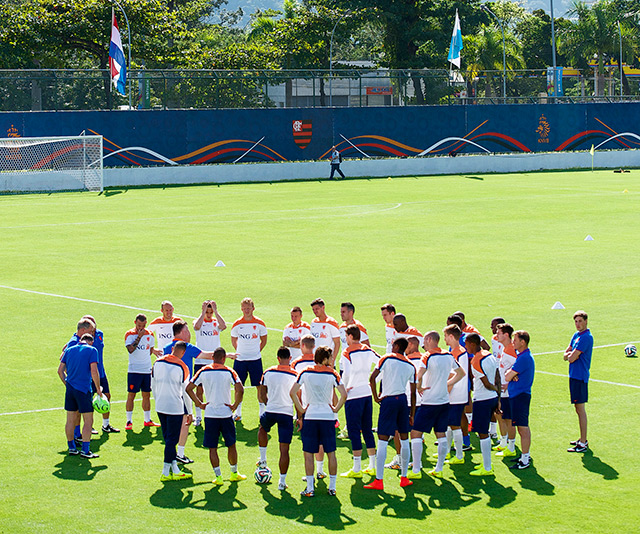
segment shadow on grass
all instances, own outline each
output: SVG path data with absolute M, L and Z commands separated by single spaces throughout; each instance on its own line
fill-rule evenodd
M 489 498 L 488 506 L 492 508 L 501 508 L 515 501 L 517 493 L 512 487 L 506 487 L 497 482 L 495 476 L 481 477 L 474 477 L 467 472 L 463 473 L 456 473 L 455 479 L 462 487 L 466 495 L 473 496 L 479 495 L 483 491 Z
M 483 181 L 484 179 L 483 177 L 475 176 L 464 176 L 464 178 L 469 179 Z
M 539 495 L 544 495 L 551 496 L 555 495 L 555 486 L 544 479 L 537 471 L 533 461 L 528 469 L 522 470 L 510 470 L 511 474 L 518 478 L 523 489 L 534 491 Z M 511 466 L 514 464 L 510 462 L 505 462 L 505 465 Z
M 162 433 L 160 427 L 145 427 L 138 433 L 136 433 L 132 430 L 126 430 L 126 438 L 122 445 L 124 447 L 129 447 L 135 451 L 140 451 L 144 450 L 145 446 L 149 445 L 156 440 L 162 440 Z M 154 434 L 150 429 L 155 429 Z
M 258 427 L 251 429 L 245 427 L 243 421 L 238 421 L 236 424 L 236 439 L 240 442 L 244 442 L 248 446 L 252 446 L 256 447 L 258 444 Z
M 353 506 L 363 509 L 367 509 L 372 510 L 377 507 L 381 507 L 380 514 L 385 517 L 393 517 L 401 519 L 421 519 L 431 514 L 429 507 L 423 498 L 419 497 L 416 493 L 417 484 L 405 488 L 406 496 L 399 496 L 373 490 L 368 490 L 363 488 L 365 483 L 361 480 L 356 480 L 351 489 L 350 499 Z M 385 485 L 395 485 L 399 484 L 399 478 L 394 478 L 386 477 Z
M 619 474 L 618 471 L 611 466 L 602 461 L 599 457 L 595 456 L 592 450 L 589 449 L 583 453 L 582 460 L 583 464 L 588 471 L 602 475 L 605 480 L 616 480 Z
M 86 481 L 93 480 L 97 473 L 108 468 L 106 465 L 93 465 L 91 462 L 99 461 L 99 459 L 90 460 L 76 456 L 70 456 L 65 452 L 65 457 L 60 463 L 55 465 L 56 469 L 52 472 L 53 476 L 62 479 L 69 480 Z

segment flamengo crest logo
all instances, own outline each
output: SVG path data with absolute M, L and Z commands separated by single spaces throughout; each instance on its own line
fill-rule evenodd
M 301 149 L 305 149 L 309 145 L 312 135 L 312 122 L 308 120 L 295 120 L 292 124 L 293 130 L 293 134 L 294 140 L 297 146 Z

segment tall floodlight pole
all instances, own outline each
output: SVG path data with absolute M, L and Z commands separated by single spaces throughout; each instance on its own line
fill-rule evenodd
M 622 59 L 623 61 L 622 50 L 622 37 L 621 26 L 620 21 L 617 21 L 619 31 L 620 45 L 620 54 L 619 58 L 620 64 L 619 62 L 620 72 L 620 95 L 622 98 L 623 94 L 623 66 Z
M 555 34 L 554 13 L 553 0 L 550 0 L 550 14 L 551 20 L 552 54 L 553 80 L 554 92 L 554 99 L 558 94 L 557 66 L 556 57 L 556 41 Z
M 335 31 L 340 21 L 351 13 L 348 9 L 336 22 L 332 30 L 330 40 L 330 59 L 329 72 L 330 76 L 329 83 L 330 98 L 329 103 L 330 107 L 332 107 L 332 79 L 333 77 L 332 58 L 333 40 Z
M 115 5 L 117 6 L 124 16 L 127 27 L 128 47 L 128 72 L 127 74 L 129 90 L 129 109 L 132 110 L 132 98 L 131 75 L 131 34 L 129 22 L 126 13 L 122 7 L 117 0 L 112 0 Z
M 482 5 L 482 9 L 489 14 L 495 18 L 498 23 L 502 33 L 502 41 L 503 45 L 502 49 L 503 55 L 503 98 L 506 103 L 506 50 L 505 41 L 504 28 L 502 23 L 499 19 L 486 5 Z

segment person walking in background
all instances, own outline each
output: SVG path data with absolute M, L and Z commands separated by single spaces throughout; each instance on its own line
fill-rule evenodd
M 330 179 L 333 179 L 335 172 L 338 172 L 343 179 L 346 178 L 340 168 L 340 164 L 342 161 L 342 157 L 340 153 L 334 145 L 332 148 L 330 160 L 331 168 Z

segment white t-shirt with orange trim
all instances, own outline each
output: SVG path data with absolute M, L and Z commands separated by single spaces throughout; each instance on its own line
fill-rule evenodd
M 421 342 L 423 337 L 419 330 L 412 326 L 409 326 L 406 331 L 400 332 L 396 331 L 394 341 L 399 338 L 403 338 L 407 339 L 413 337 L 417 337 Z
M 171 355 L 167 355 L 156 360 L 152 368 L 151 385 L 155 402 L 156 412 L 171 415 L 181 415 L 192 413 L 192 403 L 186 392 L 186 386 L 188 385 L 190 373 L 188 367 L 179 359 Z
M 391 353 L 392 351 L 393 343 L 396 338 L 396 331 L 393 325 L 393 323 L 385 324 L 385 336 L 387 345 L 386 349 L 386 353 Z
M 377 363 L 380 357 L 376 352 L 366 345 L 359 343 L 347 347 L 340 361 L 340 367 L 343 381 L 347 391 L 347 396 L 348 400 L 369 397 L 372 395 L 369 380 L 373 368 Z
M 291 366 L 279 365 L 268 368 L 263 374 L 260 385 L 266 386 L 267 390 L 267 402 L 265 411 L 271 413 L 282 414 L 292 416 L 294 408 L 293 402 L 290 396 L 290 391 L 297 379 L 298 375 Z
M 240 383 L 238 376 L 234 370 L 222 364 L 214 363 L 201 368 L 195 375 L 191 381 L 197 386 L 203 385 L 205 399 L 207 403 L 204 415 L 205 418 L 228 418 L 232 416 L 232 412 L 230 406 L 232 403 L 231 388 L 234 388 L 236 383 Z
M 151 350 L 154 346 L 155 341 L 153 334 L 150 330 L 145 329 L 143 335 L 140 339 L 134 351 L 129 354 L 128 373 L 150 374 L 152 369 L 151 354 Z M 125 347 L 133 344 L 139 338 L 136 329 L 131 329 L 125 333 Z
M 310 334 L 310 325 L 302 320 L 299 325 L 295 326 L 292 322 L 287 325 L 284 329 L 283 334 L 283 341 L 286 336 L 292 340 L 299 342 L 302 337 L 306 335 Z M 297 358 L 302 354 L 300 348 L 290 347 L 286 347 L 290 350 L 291 358 L 293 360 Z
M 196 337 L 196 341 L 195 345 L 202 351 L 208 352 L 212 352 L 221 346 L 220 337 L 221 331 L 217 320 L 214 316 L 211 320 L 204 319 L 199 330 L 195 330 Z M 196 362 L 200 365 L 213 363 L 212 360 L 200 359 Z
M 505 376 L 508 371 L 512 368 L 515 363 L 517 359 L 516 351 L 512 343 L 511 344 L 502 348 L 500 357 L 499 362 L 499 369 L 500 373 L 501 383 L 503 385 L 507 384 Z M 501 395 L 504 399 L 509 397 L 508 389 L 504 388 Z
M 336 320 L 328 316 L 325 321 L 320 321 L 318 317 L 314 318 L 310 326 L 310 333 L 315 337 L 315 347 L 324 346 L 328 346 L 332 351 L 335 357 L 337 358 L 337 356 L 333 340 L 335 338 L 340 338 L 339 326 Z
M 468 375 L 469 371 L 469 356 L 465 349 L 460 345 L 451 351 L 452 356 L 455 358 L 458 364 L 465 374 L 465 377 L 456 383 L 449 394 L 449 400 L 450 404 L 467 404 L 469 399 L 469 379 Z
M 301 372 L 298 376 L 297 381 L 305 390 L 305 401 L 307 408 L 304 416 L 305 420 L 336 420 L 336 415 L 332 409 L 334 388 L 343 384 L 339 374 L 329 366 L 315 365 Z
M 360 331 L 360 343 L 364 343 L 364 341 L 368 341 L 369 339 L 366 328 L 362 324 L 359 320 L 354 320 L 354 326 L 357 326 Z M 345 321 L 340 325 L 339 330 L 341 342 L 341 346 L 346 349 L 347 345 L 346 330 L 348 326 Z
M 501 353 L 502 348 L 503 350 L 503 345 L 497 339 L 497 335 L 493 335 L 491 339 L 491 351 L 494 356 L 499 359 L 500 359 Z
M 261 337 L 267 335 L 267 330 L 264 321 L 254 316 L 253 319 L 246 320 L 242 317 L 235 321 L 231 330 L 231 336 L 237 339 L 237 361 L 251 361 L 261 359 L 261 354 L 260 349 Z
M 395 353 L 389 353 L 381 358 L 375 368 L 380 372 L 381 378 L 381 397 L 395 396 L 405 394 L 407 388 L 407 384 L 416 383 L 417 379 L 417 375 L 416 370 L 413 364 L 406 356 Z
M 174 340 L 173 327 L 174 323 L 181 320 L 181 318 L 175 316 L 170 320 L 166 320 L 161 316 L 152 321 L 148 326 L 148 330 L 154 332 L 158 348 L 162 348 Z
M 292 362 L 291 366 L 298 375 L 304 370 L 311 367 L 315 366 L 314 355 L 310 354 L 311 355 L 302 355 L 298 358 Z M 307 404 L 305 392 L 305 388 L 303 385 L 300 391 L 301 391 L 301 399 L 303 405 Z
M 474 356 L 471 362 L 471 370 L 473 378 L 473 383 L 474 387 L 473 398 L 474 402 L 494 398 L 498 396 L 497 392 L 486 388 L 482 382 L 481 378 L 485 376 L 491 384 L 495 384 L 495 375 L 498 368 L 498 361 L 490 352 L 482 350 Z
M 416 370 L 416 379 L 423 355 L 420 351 L 412 353 L 406 355 L 407 359 L 413 364 Z M 408 383 L 406 388 L 406 392 L 408 405 L 410 405 L 411 401 L 410 397 L 411 391 L 410 384 Z M 416 389 L 416 406 L 421 405 L 422 396 Z M 424 376 L 423 378 L 422 384 L 418 384 L 417 388 L 418 387 L 423 387 L 424 381 Z
M 421 403 L 423 405 L 439 405 L 448 404 L 450 400 L 447 384 L 452 371 L 459 366 L 454 357 L 448 352 L 435 351 L 424 354 L 419 367 L 427 370 L 423 377 L 425 390 L 423 393 Z

